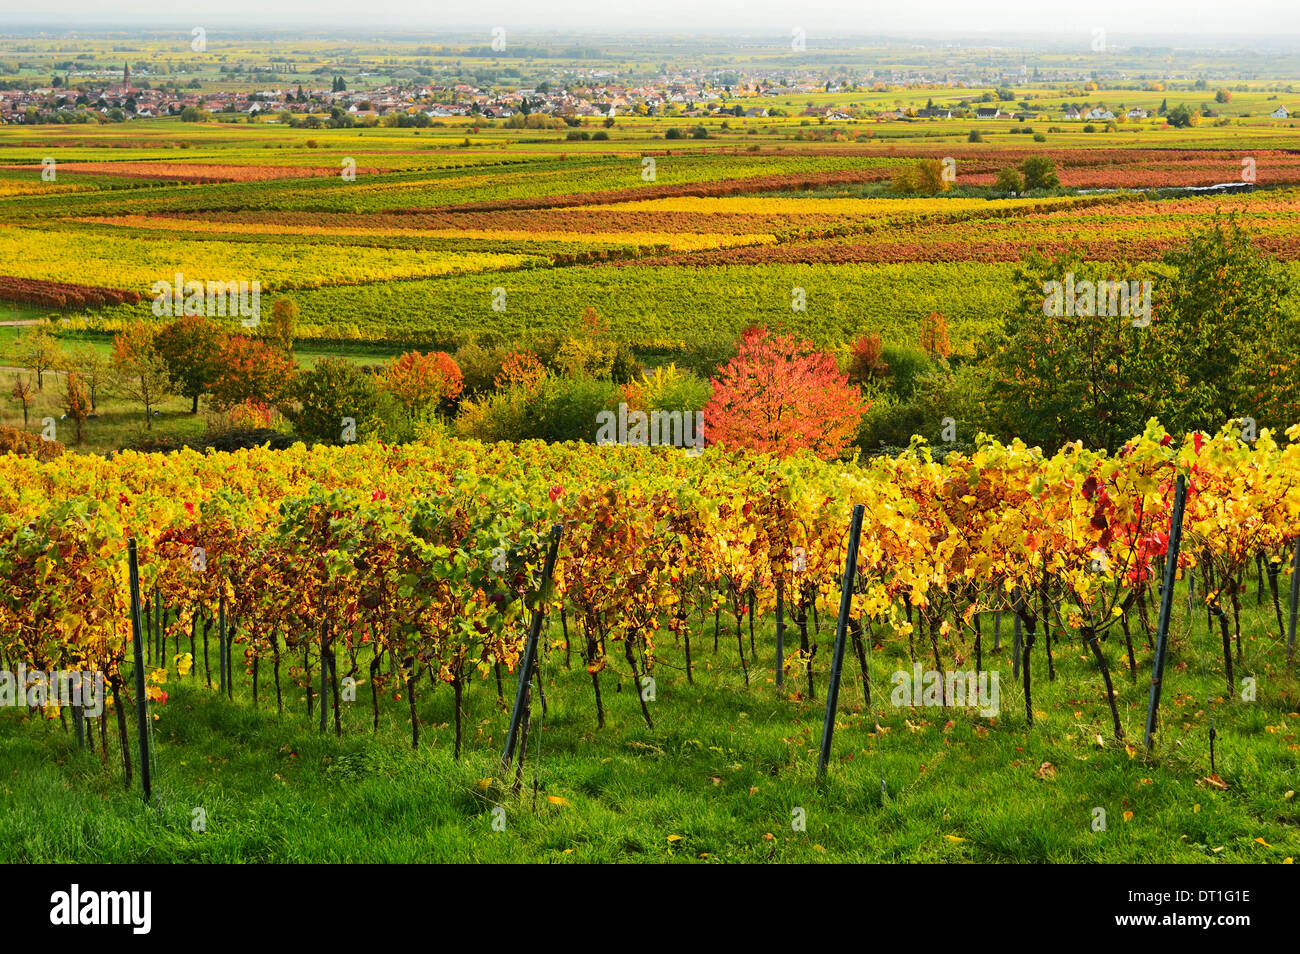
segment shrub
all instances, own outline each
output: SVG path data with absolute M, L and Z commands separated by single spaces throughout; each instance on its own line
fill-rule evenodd
M 10 427 L 0 426 L 0 454 L 12 454 L 17 456 L 32 457 L 42 461 L 47 461 L 63 455 L 65 449 L 63 444 L 57 441 L 46 441 L 36 434 Z
M 351 419 L 355 426 L 357 442 L 375 436 L 383 425 L 378 382 L 373 374 L 342 358 L 326 358 L 300 377 L 295 394 L 300 405 L 289 415 L 295 429 L 303 439 L 336 443 L 342 442 L 346 419 Z
M 488 442 L 516 441 L 523 440 L 528 434 L 530 389 L 516 387 L 463 401 L 452 428 L 457 437 Z
M 874 380 L 880 380 L 889 374 L 889 365 L 883 358 L 883 345 L 880 335 L 862 335 L 851 345 L 848 373 L 849 381 L 859 384 Z
M 891 175 L 891 189 L 897 194 L 915 194 L 918 190 L 919 186 L 916 167 L 910 165 L 897 168 Z
M 594 442 L 597 428 L 597 416 L 601 411 L 616 410 L 621 396 L 619 389 L 613 382 L 598 380 L 588 377 L 565 377 L 551 376 L 543 380 L 542 385 L 534 393 L 534 421 L 529 436 L 551 441 L 565 441 L 574 440 Z
M 504 389 L 517 385 L 527 389 L 536 385 L 546 373 L 545 368 L 537 357 L 528 351 L 514 351 L 509 353 L 501 363 L 501 367 L 493 382 L 496 389 Z
M 501 346 L 486 347 L 472 339 L 460 345 L 452 358 L 462 373 L 463 395 L 477 395 L 493 390 L 495 380 L 501 371 L 503 361 L 509 351 Z
M 630 408 L 647 411 L 660 410 L 701 411 L 708 403 L 712 394 L 711 384 L 687 370 L 680 369 L 674 363 L 656 369 L 653 373 L 643 372 L 640 380 L 625 384 L 622 389 L 622 396 Z
M 908 399 L 913 395 L 918 378 L 932 368 L 932 361 L 925 353 L 913 347 L 886 345 L 882 348 L 882 357 L 886 362 L 890 370 L 890 381 L 893 392 L 901 398 Z
M 1024 176 L 1026 190 L 1058 188 L 1060 184 L 1059 179 L 1056 174 L 1054 161 L 1050 157 L 1042 156 L 1030 156 L 1022 162 L 1020 169 Z
M 994 186 L 995 190 L 1006 192 L 1019 193 L 1024 191 L 1024 181 L 1019 171 L 1013 168 L 999 170 Z
M 203 445 L 206 450 L 221 452 L 228 452 L 259 447 L 266 445 L 275 450 L 282 450 L 292 446 L 296 442 L 292 436 L 270 428 L 242 428 L 228 430 L 207 437 Z

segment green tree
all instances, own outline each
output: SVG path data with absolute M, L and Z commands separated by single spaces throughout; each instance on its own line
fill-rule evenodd
M 1168 110 L 1166 117 L 1169 124 L 1176 128 L 1186 128 L 1196 125 L 1199 120 L 1198 112 L 1184 104 L 1180 104 Z
M 217 323 L 204 316 L 186 316 L 177 319 L 159 329 L 155 338 L 155 346 L 166 364 L 174 390 L 192 401 L 191 414 L 197 414 L 200 397 L 208 393 L 218 374 L 225 333 Z
M 990 369 L 989 411 L 993 428 L 1006 438 L 1017 437 L 1051 451 L 1068 441 L 1083 440 L 1087 446 L 1113 447 L 1140 429 L 1147 418 L 1157 415 L 1159 391 L 1167 385 L 1156 372 L 1170 332 L 1164 323 L 1134 328 L 1133 317 L 1115 314 L 1073 314 L 1079 308 L 1049 308 L 1053 283 L 1073 289 L 1085 282 L 1129 278 L 1134 270 L 1129 266 L 1108 267 L 1063 255 L 1052 261 L 1033 254 L 1017 270 L 1018 304 L 1005 318 L 983 357 Z
M 57 340 L 44 326 L 34 326 L 21 334 L 16 340 L 14 346 L 15 357 L 21 366 L 32 371 L 36 375 L 37 391 L 43 390 L 43 378 L 45 373 L 60 368 L 66 358 Z
M 360 366 L 341 358 L 325 358 L 299 378 L 295 392 L 298 404 L 288 415 L 296 431 L 304 440 L 343 443 L 354 434 L 349 425 L 354 429 L 355 439 L 360 442 L 379 433 L 384 423 L 384 406 L 376 377 Z
M 1056 174 L 1054 161 L 1050 158 L 1045 156 L 1029 156 L 1022 163 L 1020 169 L 1024 177 L 1024 185 L 1025 191 L 1056 188 L 1060 185 L 1059 179 Z
M 1285 268 L 1255 247 L 1235 219 L 1220 219 L 1207 229 L 1191 236 L 1184 245 L 1164 255 L 1164 263 L 1176 272 L 1176 280 L 1162 283 L 1161 317 L 1177 326 L 1179 343 L 1179 416 L 1163 423 L 1171 430 L 1195 428 L 1215 432 L 1231 418 L 1247 416 L 1276 427 L 1297 422 L 1297 373 L 1300 367 L 1295 344 L 1300 341 L 1300 320 L 1287 304 L 1293 288 Z

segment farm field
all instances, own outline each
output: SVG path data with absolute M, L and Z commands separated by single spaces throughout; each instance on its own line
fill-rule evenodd
M 1027 253 L 1078 249 L 1087 260 L 1152 262 L 1217 213 L 1234 214 L 1270 254 L 1291 263 L 1300 253 L 1294 224 L 1300 174 L 1295 136 L 1281 124 L 1095 133 L 1052 132 L 1040 147 L 1008 122 L 983 123 L 984 142 L 965 142 L 973 121 L 934 121 L 947 141 L 920 140 L 885 123 L 814 129 L 820 139 L 800 139 L 808 130 L 791 119 L 659 120 L 617 119 L 604 142 L 568 141 L 566 131 L 504 129 L 499 122 L 413 129 L 289 129 L 270 124 L 208 124 L 146 119 L 124 129 L 0 128 L 0 243 L 10 298 L 58 305 L 60 293 L 39 283 L 60 281 L 106 290 L 110 301 L 56 311 L 74 327 L 110 332 L 139 317 L 150 318 L 152 284 L 174 279 L 258 281 L 266 295 L 292 298 L 300 305 L 299 337 L 308 341 L 449 346 L 469 335 L 492 341 L 573 330 L 585 308 L 595 307 L 617 338 L 643 350 L 672 353 L 700 336 L 733 336 L 749 323 L 764 322 L 836 347 L 864 332 L 898 343 L 913 341 L 920 319 L 937 310 L 949 318 L 957 350 L 968 348 L 1007 300 L 1010 269 Z M 1049 194 L 1015 197 L 991 191 L 996 173 L 1040 154 L 1054 161 L 1063 187 Z M 954 188 L 933 198 L 893 194 L 891 175 L 926 158 L 953 162 Z M 1256 191 L 1195 196 L 1176 190 L 1242 181 L 1244 158 L 1251 161 Z M 707 129 L 710 137 L 679 146 L 661 137 L 674 127 Z M 39 180 L 44 157 L 56 161 L 57 182 Z M 804 289 L 806 309 L 790 308 L 795 288 Z

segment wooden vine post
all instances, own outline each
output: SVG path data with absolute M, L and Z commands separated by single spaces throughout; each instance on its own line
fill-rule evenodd
M 503 784 L 511 768 L 520 734 L 520 727 L 529 704 L 532 675 L 536 666 L 541 625 L 545 612 L 542 602 L 552 577 L 557 556 L 562 527 L 556 523 L 551 529 L 550 542 L 545 559 L 538 595 L 538 604 L 533 615 L 523 657 L 518 668 L 516 693 L 501 764 Z M 519 767 L 522 772 L 523 754 L 521 746 Z
M 1297 615 L 1300 608 L 1300 539 L 1297 539 L 1293 556 L 1290 589 L 1289 617 L 1287 651 L 1287 660 L 1288 670 L 1293 665 L 1296 639 Z
M 147 804 L 151 799 L 151 787 L 145 666 L 144 655 L 144 637 L 141 616 L 141 608 L 137 545 L 133 536 L 128 542 L 130 606 L 135 677 L 137 725 L 139 739 L 140 771 L 144 799 Z
M 845 568 L 842 583 L 841 597 L 830 676 L 818 767 L 818 781 L 824 778 L 831 751 L 848 620 L 851 609 L 860 534 L 865 506 L 858 504 L 853 508 L 850 526 Z
M 784 635 L 785 625 L 784 620 L 783 577 L 778 575 L 775 581 L 776 593 L 776 646 L 775 683 L 778 688 L 783 687 L 784 665 Z
M 1164 581 L 1161 593 L 1160 613 L 1157 632 L 1147 716 L 1145 726 L 1145 747 L 1149 752 L 1153 745 L 1157 721 L 1157 713 L 1161 692 L 1173 598 L 1174 584 L 1176 579 L 1178 555 L 1180 550 L 1186 494 L 1186 479 L 1181 473 L 1176 480 L 1174 505 L 1171 519 L 1164 570 Z

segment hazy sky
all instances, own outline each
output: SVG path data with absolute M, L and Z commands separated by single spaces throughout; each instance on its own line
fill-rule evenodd
M 22 0 L 0 0 L 0 30 L 37 24 L 77 27 L 310 27 L 323 30 L 369 26 L 425 32 L 454 30 L 489 33 L 494 26 L 531 31 L 554 30 L 605 33 L 626 30 L 686 33 L 727 29 L 735 32 L 788 34 L 797 25 L 812 35 L 934 31 L 1089 33 L 1101 27 L 1110 35 L 1135 38 L 1141 34 L 1172 34 L 1280 36 L 1300 34 L 1300 0 L 1089 0 L 1061 3 L 1044 0 L 926 0 L 912 3 L 878 0 L 567 0 L 528 3 L 523 0 L 363 0 L 231 0 L 187 2 L 172 0 L 57 0 L 49 5 Z

